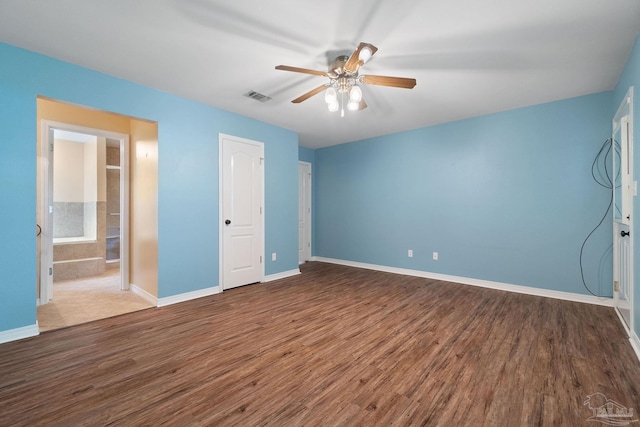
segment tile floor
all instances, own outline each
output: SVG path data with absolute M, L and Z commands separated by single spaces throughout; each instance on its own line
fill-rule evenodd
M 42 305 L 37 308 L 37 316 L 40 332 L 57 329 L 153 307 L 152 304 L 130 291 L 120 291 L 120 269 L 110 269 L 102 276 L 91 278 L 61 281 L 54 283 L 53 299 L 47 305 Z

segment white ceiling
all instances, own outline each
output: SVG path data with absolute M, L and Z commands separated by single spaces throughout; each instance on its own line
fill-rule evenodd
M 612 89 L 616 83 L 640 27 L 640 0 L 326 0 L 313 2 L 289 0 L 0 0 L 0 41 L 34 51 L 293 130 L 300 135 L 300 145 L 315 148 Z M 375 74 L 417 78 L 417 86 L 412 90 L 372 86 L 363 87 L 364 97 L 370 108 L 344 115 L 328 112 L 322 94 L 296 105 L 289 101 L 327 81 L 322 77 L 275 70 L 274 66 L 282 64 L 326 71 L 328 51 L 355 49 L 360 41 L 372 43 L 380 49 L 361 70 L 361 74 Z M 251 89 L 274 98 L 265 104 L 242 96 Z

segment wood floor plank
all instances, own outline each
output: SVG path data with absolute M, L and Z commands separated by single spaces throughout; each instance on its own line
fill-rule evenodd
M 44 333 L 37 337 L 0 345 L 0 426 L 139 425 L 171 425 L 190 426 L 233 425 L 312 426 L 316 425 L 543 426 L 584 426 L 592 412 L 583 404 L 589 394 L 599 392 L 636 412 L 640 409 L 640 365 L 613 310 L 609 308 L 479 288 L 452 283 L 313 262 L 302 266 L 302 275 L 276 281 L 233 289 L 220 294 L 170 306 L 138 312 Z

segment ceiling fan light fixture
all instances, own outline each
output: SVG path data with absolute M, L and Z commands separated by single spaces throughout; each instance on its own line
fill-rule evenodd
M 349 97 L 350 101 L 355 102 L 356 104 L 360 102 L 362 100 L 363 94 L 362 96 L 362 91 L 360 87 L 356 85 L 354 85 L 350 90 Z
M 329 104 L 336 102 L 337 104 L 337 95 L 336 90 L 332 87 L 328 87 L 326 91 L 325 92 L 325 101 L 328 105 Z
M 370 47 L 366 46 L 364 46 L 360 51 L 358 58 L 363 64 L 367 62 L 371 57 L 373 53 Z
M 363 98 L 362 85 L 372 85 L 411 89 L 415 87 L 417 81 L 412 78 L 397 77 L 376 75 L 359 75 L 360 67 L 369 60 L 378 50 L 377 46 L 361 42 L 351 55 L 334 52 L 338 55 L 330 64 L 327 72 L 283 65 L 278 65 L 275 69 L 280 70 L 327 77 L 329 82 L 321 85 L 292 100 L 293 104 L 298 104 L 312 97 L 324 92 L 324 99 L 330 112 L 340 111 L 340 116 L 344 116 L 345 110 L 360 111 L 368 107 Z M 327 52 L 327 57 L 332 58 L 331 52 Z

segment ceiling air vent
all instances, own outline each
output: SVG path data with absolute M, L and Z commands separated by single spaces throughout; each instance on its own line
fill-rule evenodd
M 244 96 L 258 101 L 263 103 L 268 101 L 272 99 L 271 97 L 265 95 L 255 91 L 252 90 L 244 94 Z

